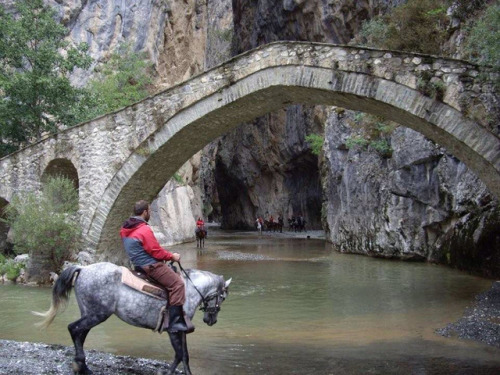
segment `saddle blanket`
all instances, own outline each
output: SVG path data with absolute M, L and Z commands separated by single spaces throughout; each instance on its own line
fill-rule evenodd
M 121 281 L 126 285 L 143 293 L 161 300 L 167 300 L 167 292 L 163 288 L 156 286 L 145 280 L 135 275 L 131 270 L 127 268 L 122 266 L 122 277 Z

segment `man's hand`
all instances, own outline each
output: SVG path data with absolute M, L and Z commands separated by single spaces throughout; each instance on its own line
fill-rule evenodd
M 180 254 L 178 253 L 172 253 L 172 261 L 177 262 L 180 260 Z

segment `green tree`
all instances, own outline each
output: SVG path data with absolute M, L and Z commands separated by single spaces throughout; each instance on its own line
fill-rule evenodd
M 94 79 L 89 82 L 89 91 L 99 98 L 99 110 L 103 113 L 111 112 L 143 99 L 152 93 L 152 81 L 151 76 L 152 64 L 148 61 L 145 53 L 141 53 L 133 52 L 130 46 L 126 44 L 121 44 L 111 56 L 107 62 L 101 66 Z
M 49 179 L 43 188 L 41 193 L 27 192 L 17 195 L 6 208 L 7 221 L 13 232 L 14 251 L 18 254 L 29 253 L 30 257 L 27 267 L 28 280 L 40 283 L 47 283 L 49 279 L 49 272 L 60 270 L 65 260 L 68 260 L 81 243 L 81 231 L 77 213 L 78 209 L 78 194 L 74 187 L 73 182 L 63 177 L 54 177 Z
M 84 43 L 74 47 L 64 40 L 67 30 L 55 20 L 55 11 L 44 5 L 43 0 L 19 0 L 14 3 L 15 10 L 14 15 L 7 13 L 3 6 L 0 6 L 0 156 L 11 152 L 28 143 L 40 139 L 44 132 L 56 132 L 60 126 L 73 125 L 85 117 L 85 110 L 78 103 L 87 95 L 85 91 L 74 87 L 70 84 L 69 75 L 76 67 L 85 69 L 90 66 L 91 58 L 86 54 L 88 46 Z M 82 104 L 92 105 L 87 98 Z

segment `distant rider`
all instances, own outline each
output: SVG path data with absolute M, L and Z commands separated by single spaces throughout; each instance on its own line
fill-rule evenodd
M 160 246 L 151 228 L 148 224 L 151 210 L 148 202 L 143 199 L 134 204 L 134 215 L 125 221 L 120 231 L 120 235 L 122 239 L 127 254 L 136 270 L 142 271 L 149 277 L 163 286 L 168 291 L 169 301 L 168 305 L 169 319 L 169 325 L 166 331 L 171 332 L 188 331 L 184 318 L 183 309 L 183 305 L 185 301 L 185 285 L 183 279 L 171 268 L 164 261 L 180 261 L 180 254 L 176 253 L 172 253 Z
M 205 227 L 205 224 L 202 218 L 200 217 L 198 217 L 196 224 L 196 228 L 195 233 L 197 233 L 201 231 L 203 231 L 205 235 L 206 238 L 207 236 L 207 231 Z

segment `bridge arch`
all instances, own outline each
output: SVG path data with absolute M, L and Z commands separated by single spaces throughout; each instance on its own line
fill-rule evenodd
M 57 158 L 50 161 L 43 172 L 41 178 L 41 183 L 45 184 L 50 177 L 63 177 L 72 181 L 74 188 L 78 191 L 79 183 L 78 172 L 72 161 L 65 158 Z
M 120 262 L 123 256 L 117 233 L 119 227 L 124 218 L 128 216 L 134 202 L 140 199 L 154 199 L 165 183 L 185 161 L 211 141 L 226 133 L 240 124 L 292 104 L 324 105 L 337 106 L 381 116 L 417 131 L 444 147 L 471 168 L 496 196 L 500 196 L 500 147 L 498 136 L 466 117 L 459 111 L 450 105 L 428 97 L 408 86 L 382 77 L 358 72 L 335 70 L 318 66 L 288 65 L 284 66 L 268 66 L 236 80 L 229 79 L 224 86 L 211 92 L 177 111 L 143 141 L 127 159 L 111 180 L 99 202 L 88 233 L 89 244 L 101 255 L 105 251 L 109 260 Z

